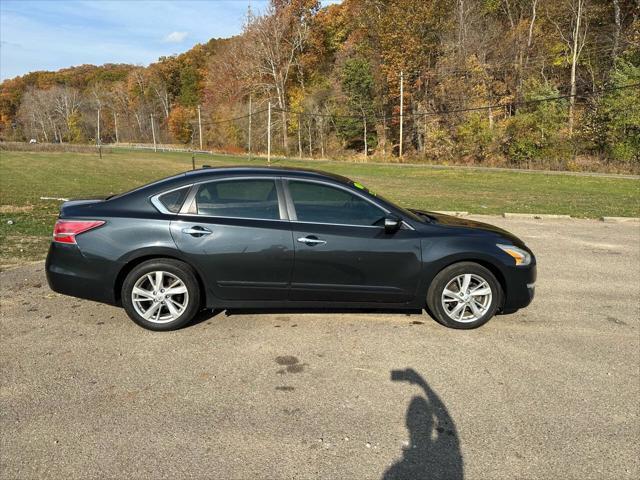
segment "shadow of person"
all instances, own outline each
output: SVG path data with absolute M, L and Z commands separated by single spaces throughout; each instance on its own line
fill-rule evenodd
M 410 434 L 409 444 L 403 450 L 403 457 L 385 472 L 382 480 L 459 480 L 463 479 L 463 461 L 458 437 L 455 425 L 445 406 L 437 395 L 420 375 L 412 369 L 394 370 L 390 374 L 392 381 L 405 382 L 416 385 L 422 388 L 424 395 L 414 396 L 409 405 L 406 415 L 406 425 Z

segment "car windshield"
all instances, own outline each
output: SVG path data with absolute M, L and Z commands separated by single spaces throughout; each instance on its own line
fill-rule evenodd
M 369 189 L 362 184 L 354 181 L 352 185 L 356 188 L 363 191 L 387 204 L 392 206 L 403 213 L 405 215 L 413 220 L 423 223 L 427 222 L 427 219 L 417 215 L 406 208 L 402 207 L 397 204 L 374 192 Z

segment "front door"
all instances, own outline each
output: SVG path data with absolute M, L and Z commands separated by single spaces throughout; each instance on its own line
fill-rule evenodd
M 190 261 L 200 269 L 203 274 L 206 285 L 217 298 L 235 300 L 286 300 L 293 263 L 293 246 L 290 225 L 284 213 L 284 207 L 279 201 L 278 188 L 275 179 L 261 177 L 216 180 L 196 186 L 195 194 L 188 200 L 190 213 L 180 215 L 178 220 L 171 222 L 172 235 L 179 249 L 190 257 Z
M 415 231 L 406 227 L 392 234 L 384 233 L 384 220 L 387 212 L 367 199 L 342 186 L 307 180 L 287 180 L 287 184 L 292 225 L 295 253 L 294 268 L 289 299 L 299 301 L 313 301 L 340 302 L 373 302 L 396 303 L 410 302 L 414 299 L 421 270 L 421 255 L 420 240 Z

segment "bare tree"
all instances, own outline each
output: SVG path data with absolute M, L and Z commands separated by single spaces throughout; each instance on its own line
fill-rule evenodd
M 287 119 L 288 97 L 288 85 L 299 55 L 303 50 L 308 36 L 309 22 L 307 17 L 313 9 L 317 7 L 317 2 L 312 2 L 311 8 L 302 1 L 285 2 L 281 1 L 273 1 L 267 10 L 265 15 L 258 17 L 249 16 L 245 29 L 245 39 L 251 47 L 243 51 L 244 62 L 242 75 L 254 91 L 263 91 L 268 97 L 275 93 L 276 104 L 281 114 L 283 150 L 288 151 Z
M 571 66 L 570 81 L 569 116 L 569 135 L 572 136 L 574 128 L 575 106 L 575 98 L 577 90 L 576 83 L 576 71 L 582 50 L 586 43 L 588 24 L 586 14 L 587 0 L 569 0 L 564 4 L 571 11 L 570 20 L 570 24 L 568 27 L 569 33 L 566 35 L 564 29 L 554 20 L 550 16 L 549 21 L 555 25 L 556 29 L 569 50 Z
M 19 117 L 25 125 L 29 125 L 29 132 L 32 137 L 41 138 L 46 142 L 52 141 L 63 142 L 62 130 L 65 125 L 64 118 L 59 115 L 58 111 L 61 94 L 60 87 L 55 87 L 48 89 L 37 89 L 31 86 L 24 95 L 19 111 Z
M 151 83 L 151 87 L 155 94 L 162 108 L 165 118 L 168 119 L 169 117 L 171 106 L 170 102 L 169 93 L 165 83 L 160 79 L 154 79 Z
M 134 137 L 131 126 L 129 103 L 129 97 L 125 82 L 117 82 L 111 86 L 110 93 L 109 93 L 111 100 L 111 109 L 114 116 L 114 129 L 120 132 L 119 138 L 116 133 L 116 140 L 119 141 L 126 137 L 122 136 L 123 131 L 127 133 L 126 138 L 132 139 Z M 116 125 L 116 117 L 123 119 L 125 123 L 120 123 L 120 125 Z
M 619 0 L 613 0 L 614 20 L 614 33 L 613 54 L 614 58 L 617 57 L 619 45 L 621 29 L 621 12 L 620 7 Z
M 141 140 L 145 139 L 150 140 L 151 134 L 149 124 L 149 118 L 150 110 L 147 104 L 147 97 L 149 88 L 147 76 L 142 68 L 137 68 L 129 75 L 128 102 L 128 108 L 135 118 L 138 132 L 138 138 Z
M 39 91 L 32 87 L 25 92 L 19 109 L 18 116 L 27 128 L 30 138 L 39 138 L 41 134 L 45 142 L 49 141 L 47 116 L 39 97 Z
M 69 140 L 73 140 L 75 121 L 76 123 L 81 103 L 80 93 L 75 88 L 66 86 L 56 86 L 51 89 L 55 105 L 54 110 L 55 113 L 62 121 L 66 130 Z

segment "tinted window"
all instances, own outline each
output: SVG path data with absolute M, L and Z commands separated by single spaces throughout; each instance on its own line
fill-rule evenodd
M 271 179 L 258 179 L 256 180 L 234 180 L 213 182 L 204 184 L 199 187 L 195 200 L 198 214 L 210 216 L 251 218 L 262 219 L 280 219 L 275 181 Z
M 190 188 L 189 186 L 170 192 L 160 196 L 159 199 L 160 201 L 168 211 L 174 213 L 178 213 L 187 195 Z
M 355 225 L 381 225 L 385 216 L 385 212 L 359 196 L 341 189 L 316 183 L 297 181 L 288 181 L 289 189 L 295 208 L 298 221 Z

